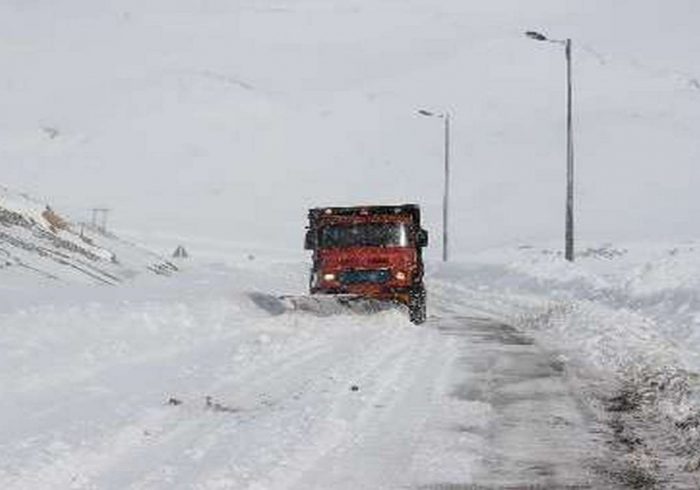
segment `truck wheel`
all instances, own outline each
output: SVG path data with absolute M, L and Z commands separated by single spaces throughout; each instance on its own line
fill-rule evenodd
M 415 324 L 420 324 L 424 323 L 427 317 L 426 306 L 426 292 L 424 287 L 420 287 L 410 290 L 409 305 L 408 303 L 410 321 Z

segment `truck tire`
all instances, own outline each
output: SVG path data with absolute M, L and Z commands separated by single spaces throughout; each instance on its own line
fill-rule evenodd
M 418 325 L 424 323 L 427 317 L 426 300 L 426 292 L 423 286 L 414 288 L 410 291 L 409 302 L 408 306 L 409 310 L 409 318 L 411 322 Z

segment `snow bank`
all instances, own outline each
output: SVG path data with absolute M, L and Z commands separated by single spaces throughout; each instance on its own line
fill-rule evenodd
M 666 454 L 684 455 L 667 459 L 661 463 L 694 471 L 700 467 L 697 451 L 700 446 L 700 333 L 697 327 L 700 322 L 700 250 L 694 242 L 680 245 L 642 244 L 592 246 L 581 250 L 574 264 L 566 263 L 559 253 L 547 248 L 521 247 L 515 250 L 500 250 L 484 253 L 469 264 L 435 268 L 437 290 L 460 290 L 462 299 L 461 310 L 470 314 L 496 316 L 533 335 L 542 345 L 558 354 L 574 376 L 584 378 L 594 406 L 619 418 L 620 406 L 645 420 L 658 422 L 651 434 L 630 416 L 626 420 L 626 428 L 651 441 Z

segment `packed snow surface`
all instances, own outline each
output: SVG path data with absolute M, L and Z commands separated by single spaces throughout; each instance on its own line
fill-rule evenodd
M 109 296 L 85 294 L 79 301 L 70 296 L 2 314 L 3 341 L 2 383 L 5 396 L 0 411 L 5 422 L 2 437 L 0 476 L 3 488 L 289 488 L 355 488 L 359 485 L 415 480 L 419 475 L 401 474 L 421 437 L 430 406 L 445 397 L 446 383 L 437 383 L 453 357 L 453 343 L 431 330 L 410 326 L 402 312 L 386 312 L 369 320 L 365 317 L 314 318 L 307 315 L 271 316 L 256 306 L 242 287 L 270 289 L 270 274 L 263 270 L 205 270 L 145 288 L 123 289 Z M 284 286 L 283 267 L 276 267 L 278 289 Z M 428 453 L 423 456 L 427 470 L 435 463 Z M 27 323 L 27 315 L 40 321 Z

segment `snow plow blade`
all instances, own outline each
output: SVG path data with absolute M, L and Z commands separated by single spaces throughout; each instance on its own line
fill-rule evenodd
M 273 296 L 260 293 L 250 293 L 251 300 L 258 306 L 272 314 L 277 315 L 292 311 L 299 311 L 313 314 L 319 316 L 329 316 L 341 314 L 348 314 L 367 315 L 402 307 L 397 302 L 380 300 L 354 295 L 328 295 L 292 296 Z
M 397 303 L 390 301 L 385 301 L 354 295 L 313 295 L 311 296 L 282 296 L 280 299 L 294 311 L 300 311 L 312 313 L 321 316 L 327 316 L 346 313 L 363 314 L 371 314 L 392 309 L 399 307 Z

